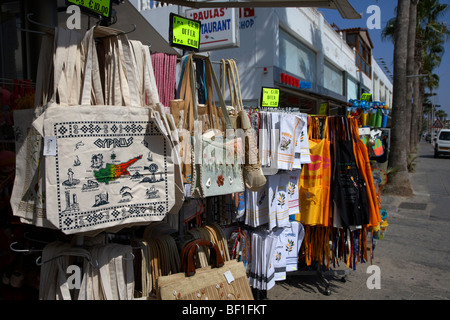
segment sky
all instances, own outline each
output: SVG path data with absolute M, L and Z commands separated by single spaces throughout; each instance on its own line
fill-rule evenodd
M 343 19 L 336 10 L 326 9 L 318 9 L 324 14 L 325 18 L 329 24 L 335 23 L 341 29 L 358 27 L 367 28 L 367 20 L 372 16 L 372 12 L 367 13 L 368 6 L 376 5 L 380 8 L 381 24 L 381 29 L 369 29 L 369 33 L 374 47 L 373 52 L 373 56 L 378 62 L 381 57 L 385 62 L 387 67 L 393 75 L 393 44 L 389 39 L 382 40 L 381 35 L 382 31 L 389 19 L 395 17 L 395 8 L 397 5 L 397 0 L 348 0 L 358 13 L 364 14 L 362 19 L 353 20 L 347 19 Z M 445 43 L 445 52 L 440 67 L 435 69 L 434 73 L 440 76 L 439 88 L 437 89 L 434 104 L 441 105 L 441 109 L 445 111 L 450 117 L 450 40 Z M 440 20 L 450 24 L 450 8 Z M 450 5 L 450 0 L 440 0 L 441 3 L 446 3 Z M 378 63 L 383 70 L 383 65 Z

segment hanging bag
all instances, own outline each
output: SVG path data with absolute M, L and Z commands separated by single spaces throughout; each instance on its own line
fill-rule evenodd
M 99 231 L 109 228 L 116 228 L 162 220 L 175 204 L 174 191 L 174 167 L 170 137 L 165 133 L 165 126 L 152 108 L 142 106 L 138 97 L 131 50 L 125 35 L 118 36 L 113 44 L 120 63 L 119 80 L 111 84 L 115 92 L 120 91 L 124 105 L 116 106 L 94 105 L 100 99 L 95 97 L 96 77 L 95 68 L 97 55 L 95 51 L 94 36 L 94 27 L 86 33 L 84 40 L 87 55 L 80 106 L 66 109 L 63 113 L 58 106 L 49 107 L 33 124 L 47 141 L 54 140 L 45 159 L 46 181 L 46 193 L 53 196 L 46 199 L 47 218 L 65 234 Z
M 331 171 L 330 152 L 329 129 L 327 117 L 319 116 L 313 116 L 311 120 L 308 130 L 311 163 L 302 166 L 302 171 L 300 177 L 299 188 L 300 214 L 296 216 L 295 220 L 307 225 L 321 225 L 328 226 L 330 223 L 330 193 Z
M 237 135 L 242 137 L 244 143 L 245 155 L 243 171 L 244 181 L 246 188 L 253 191 L 257 191 L 266 184 L 266 179 L 262 171 L 256 135 L 256 133 L 251 123 L 248 113 L 244 109 L 241 93 L 240 83 L 238 71 L 235 61 L 231 59 L 224 61 L 226 73 L 225 74 L 228 80 L 230 89 L 230 93 L 232 104 L 232 115 L 229 116 Z M 223 96 L 225 87 L 224 82 L 222 88 Z
M 382 221 L 381 219 L 379 203 L 373 177 L 372 168 L 370 163 L 368 151 L 367 147 L 364 143 L 359 137 L 357 118 L 349 118 L 350 123 L 352 136 L 355 152 L 355 156 L 359 170 L 365 181 L 366 187 L 367 199 L 367 203 L 369 211 L 369 226 L 376 226 Z
M 356 162 L 352 139 L 347 117 L 332 117 L 331 122 L 333 142 L 332 146 L 333 152 L 333 179 L 332 188 L 334 215 L 333 223 L 335 227 L 340 227 L 361 226 L 368 223 L 368 210 L 367 203 L 366 184 L 360 173 Z
M 34 109 L 14 110 L 14 124 L 16 140 L 16 170 L 14 184 L 10 202 L 14 215 L 20 217 L 21 222 L 49 228 L 56 228 L 47 218 L 45 202 L 46 197 L 45 188 L 45 169 L 43 155 L 43 141 L 41 135 L 32 127 L 32 122 L 44 112 L 50 105 L 59 104 L 65 106 L 70 106 L 78 103 L 79 95 L 76 91 L 80 84 L 81 70 L 80 48 L 81 36 L 78 32 L 60 28 L 55 28 L 55 35 L 43 35 L 38 65 Z M 74 90 L 67 90 L 67 86 L 70 86 Z
M 204 127 L 205 121 L 201 120 L 197 120 L 196 125 L 203 123 L 201 134 L 199 129 L 195 130 L 194 143 L 194 167 L 193 180 L 191 192 L 192 197 L 204 197 L 222 195 L 245 191 L 242 168 L 243 148 L 243 143 L 241 138 L 234 134 L 231 122 L 228 115 L 221 91 L 209 58 L 204 58 L 205 64 L 205 69 L 207 93 L 208 98 L 207 103 L 208 113 L 204 115 L 209 117 L 210 123 L 214 127 Z M 219 104 L 222 112 L 220 115 L 214 102 L 213 83 L 219 99 Z M 196 100 L 194 97 L 194 119 L 200 119 L 197 109 Z M 221 123 L 225 123 L 226 130 L 223 132 Z M 219 119 L 222 114 L 223 118 Z
M 221 255 L 220 250 L 217 245 L 209 241 L 203 239 L 199 239 L 191 242 L 185 247 L 182 253 L 182 260 L 181 264 L 183 272 L 159 277 L 157 281 L 157 295 L 159 299 L 164 300 L 254 300 L 246 273 L 244 264 L 235 260 L 225 261 Z M 199 247 L 205 247 L 209 248 L 210 266 L 195 269 L 194 254 Z

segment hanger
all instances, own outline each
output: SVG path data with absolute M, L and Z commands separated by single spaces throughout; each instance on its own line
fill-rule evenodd
M 35 13 L 28 13 L 26 16 L 26 17 L 29 22 L 42 27 L 53 30 L 55 29 L 54 27 L 37 22 L 31 19 L 30 16 L 34 14 Z M 17 26 L 16 27 L 17 29 L 24 32 L 34 33 L 42 35 L 48 34 L 45 32 L 35 30 L 25 29 L 21 27 Z
M 100 37 L 96 37 L 96 39 L 101 39 L 110 37 L 115 36 L 124 35 L 129 34 L 135 31 L 137 27 L 136 24 L 132 24 L 133 29 L 129 31 L 121 31 L 115 34 L 113 34 L 105 36 Z
M 41 252 L 44 250 L 42 249 L 33 249 L 35 248 L 19 249 L 15 248 L 15 244 L 16 246 L 18 243 L 17 241 L 10 243 L 10 249 L 15 252 L 20 253 L 28 253 L 37 252 Z
M 99 261 L 95 260 L 95 265 L 94 263 L 90 257 L 86 257 L 85 255 L 72 253 L 63 253 L 54 257 L 42 262 L 42 260 L 41 262 L 42 256 L 39 256 L 36 260 L 36 264 L 37 266 L 41 266 L 44 264 L 52 261 L 67 255 L 77 256 L 86 258 L 91 265 L 95 268 L 97 268 L 99 267 L 98 262 Z
M 34 15 L 34 13 L 28 13 L 26 16 L 26 17 L 29 22 L 45 28 L 54 30 L 55 28 L 51 26 L 40 23 L 35 21 L 30 18 L 31 15 Z
M 23 253 L 42 252 L 43 250 L 44 249 L 34 248 L 35 247 L 20 249 L 15 247 L 20 243 L 17 241 L 10 243 L 10 249 L 15 252 L 19 253 Z M 50 241 L 40 239 L 30 236 L 30 232 L 26 232 L 23 234 L 23 238 L 28 241 L 39 244 L 44 245 L 44 246 L 50 243 Z M 51 241 L 55 241 L 57 239 L 52 239 Z

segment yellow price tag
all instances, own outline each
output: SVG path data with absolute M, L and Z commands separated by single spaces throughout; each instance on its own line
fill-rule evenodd
M 198 51 L 200 43 L 200 38 L 201 22 L 196 20 L 189 19 L 172 13 L 170 15 L 170 43 L 172 46 L 179 47 L 185 49 Z
M 279 107 L 279 89 L 273 88 L 262 88 L 261 107 Z
M 328 103 L 322 103 L 320 104 L 319 115 L 327 115 L 328 109 Z
M 368 93 L 363 93 L 361 96 L 361 100 L 368 101 L 370 101 L 372 94 Z
M 68 2 L 72 3 L 85 8 L 88 9 L 88 10 L 106 17 L 109 17 L 110 15 L 111 4 L 111 0 L 68 0 Z

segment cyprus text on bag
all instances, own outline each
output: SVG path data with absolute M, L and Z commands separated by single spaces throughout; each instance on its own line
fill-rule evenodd
M 44 144 L 54 141 L 54 145 L 44 145 L 46 174 L 45 179 L 46 194 L 53 196 L 46 198 L 47 218 L 64 233 L 74 233 L 100 231 L 106 228 L 120 228 L 132 224 L 142 224 L 162 220 L 175 204 L 175 171 L 173 145 L 165 123 L 156 108 L 142 105 L 140 87 L 136 85 L 140 71 L 136 66 L 145 66 L 145 63 L 136 63 L 138 55 L 142 60 L 141 52 L 133 51 L 129 40 L 123 35 L 109 38 L 108 48 L 110 56 L 126 71 L 115 74 L 106 68 L 105 76 L 116 77 L 105 89 L 106 93 L 112 92 L 122 97 L 115 101 L 123 101 L 123 105 L 94 105 L 98 101 L 103 101 L 95 65 L 99 65 L 94 40 L 94 27 L 86 33 L 83 43 L 85 47 L 86 59 L 81 97 L 81 105 L 63 109 L 58 106 L 50 106 L 33 124 L 44 138 Z M 147 89 L 141 90 L 151 98 Z

